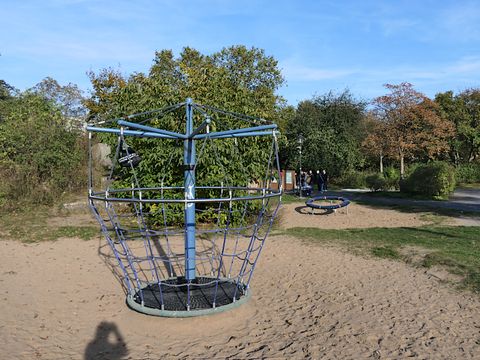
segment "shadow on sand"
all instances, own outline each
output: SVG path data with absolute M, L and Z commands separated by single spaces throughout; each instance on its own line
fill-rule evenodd
M 296 212 L 301 214 L 316 215 L 326 215 L 334 213 L 334 210 L 330 209 L 312 209 L 311 207 L 305 206 L 299 206 L 295 208 L 295 210 Z
M 119 360 L 125 358 L 129 352 L 126 344 L 115 323 L 103 321 L 97 327 L 94 339 L 90 341 L 85 350 L 84 356 L 84 360 Z

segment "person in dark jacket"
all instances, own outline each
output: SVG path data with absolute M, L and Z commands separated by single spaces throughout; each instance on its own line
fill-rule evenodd
M 318 190 L 319 192 L 323 192 L 324 190 L 324 181 L 322 172 L 319 171 L 321 170 L 317 170 L 316 183 L 317 181 Z
M 325 169 L 323 170 L 322 171 L 322 175 L 324 187 L 324 191 L 327 191 L 328 189 L 328 175 Z

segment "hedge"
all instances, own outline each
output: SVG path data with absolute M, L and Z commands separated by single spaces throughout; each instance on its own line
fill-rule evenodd
M 414 194 L 436 199 L 446 199 L 452 193 L 455 188 L 455 169 L 447 163 L 438 161 L 418 166 L 406 179 L 400 181 L 400 191 L 407 193 Z

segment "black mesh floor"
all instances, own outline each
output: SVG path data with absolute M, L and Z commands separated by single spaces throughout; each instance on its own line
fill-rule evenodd
M 233 303 L 234 299 L 238 300 L 245 295 L 245 287 L 242 285 L 237 286 L 237 283 L 231 280 L 223 279 L 219 279 L 217 291 L 215 282 L 211 283 L 213 278 L 205 277 L 197 277 L 194 282 L 188 284 L 183 276 L 178 278 L 166 280 L 161 285 L 162 294 L 160 296 L 160 289 L 158 284 L 151 284 L 138 291 L 133 298 L 136 303 L 141 304 L 140 290 L 143 292 L 144 306 L 153 309 L 161 309 L 162 299 L 163 297 L 164 310 L 169 311 L 187 311 L 188 295 L 188 288 L 189 286 L 190 306 L 190 310 L 196 310 L 211 309 L 215 298 L 215 306 L 219 307 Z M 169 285 L 180 285 L 178 286 L 167 286 Z

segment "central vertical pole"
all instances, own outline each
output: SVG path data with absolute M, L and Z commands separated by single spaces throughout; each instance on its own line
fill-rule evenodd
M 185 202 L 185 209 L 185 276 L 187 281 L 191 281 L 195 279 L 196 276 L 195 271 L 195 202 Z M 191 138 L 184 140 L 184 164 L 185 168 L 184 173 L 185 198 L 187 201 L 195 199 L 195 163 L 196 159 L 195 148 L 195 141 Z M 193 131 L 193 115 L 192 100 L 187 97 L 186 104 L 186 134 L 188 138 Z

